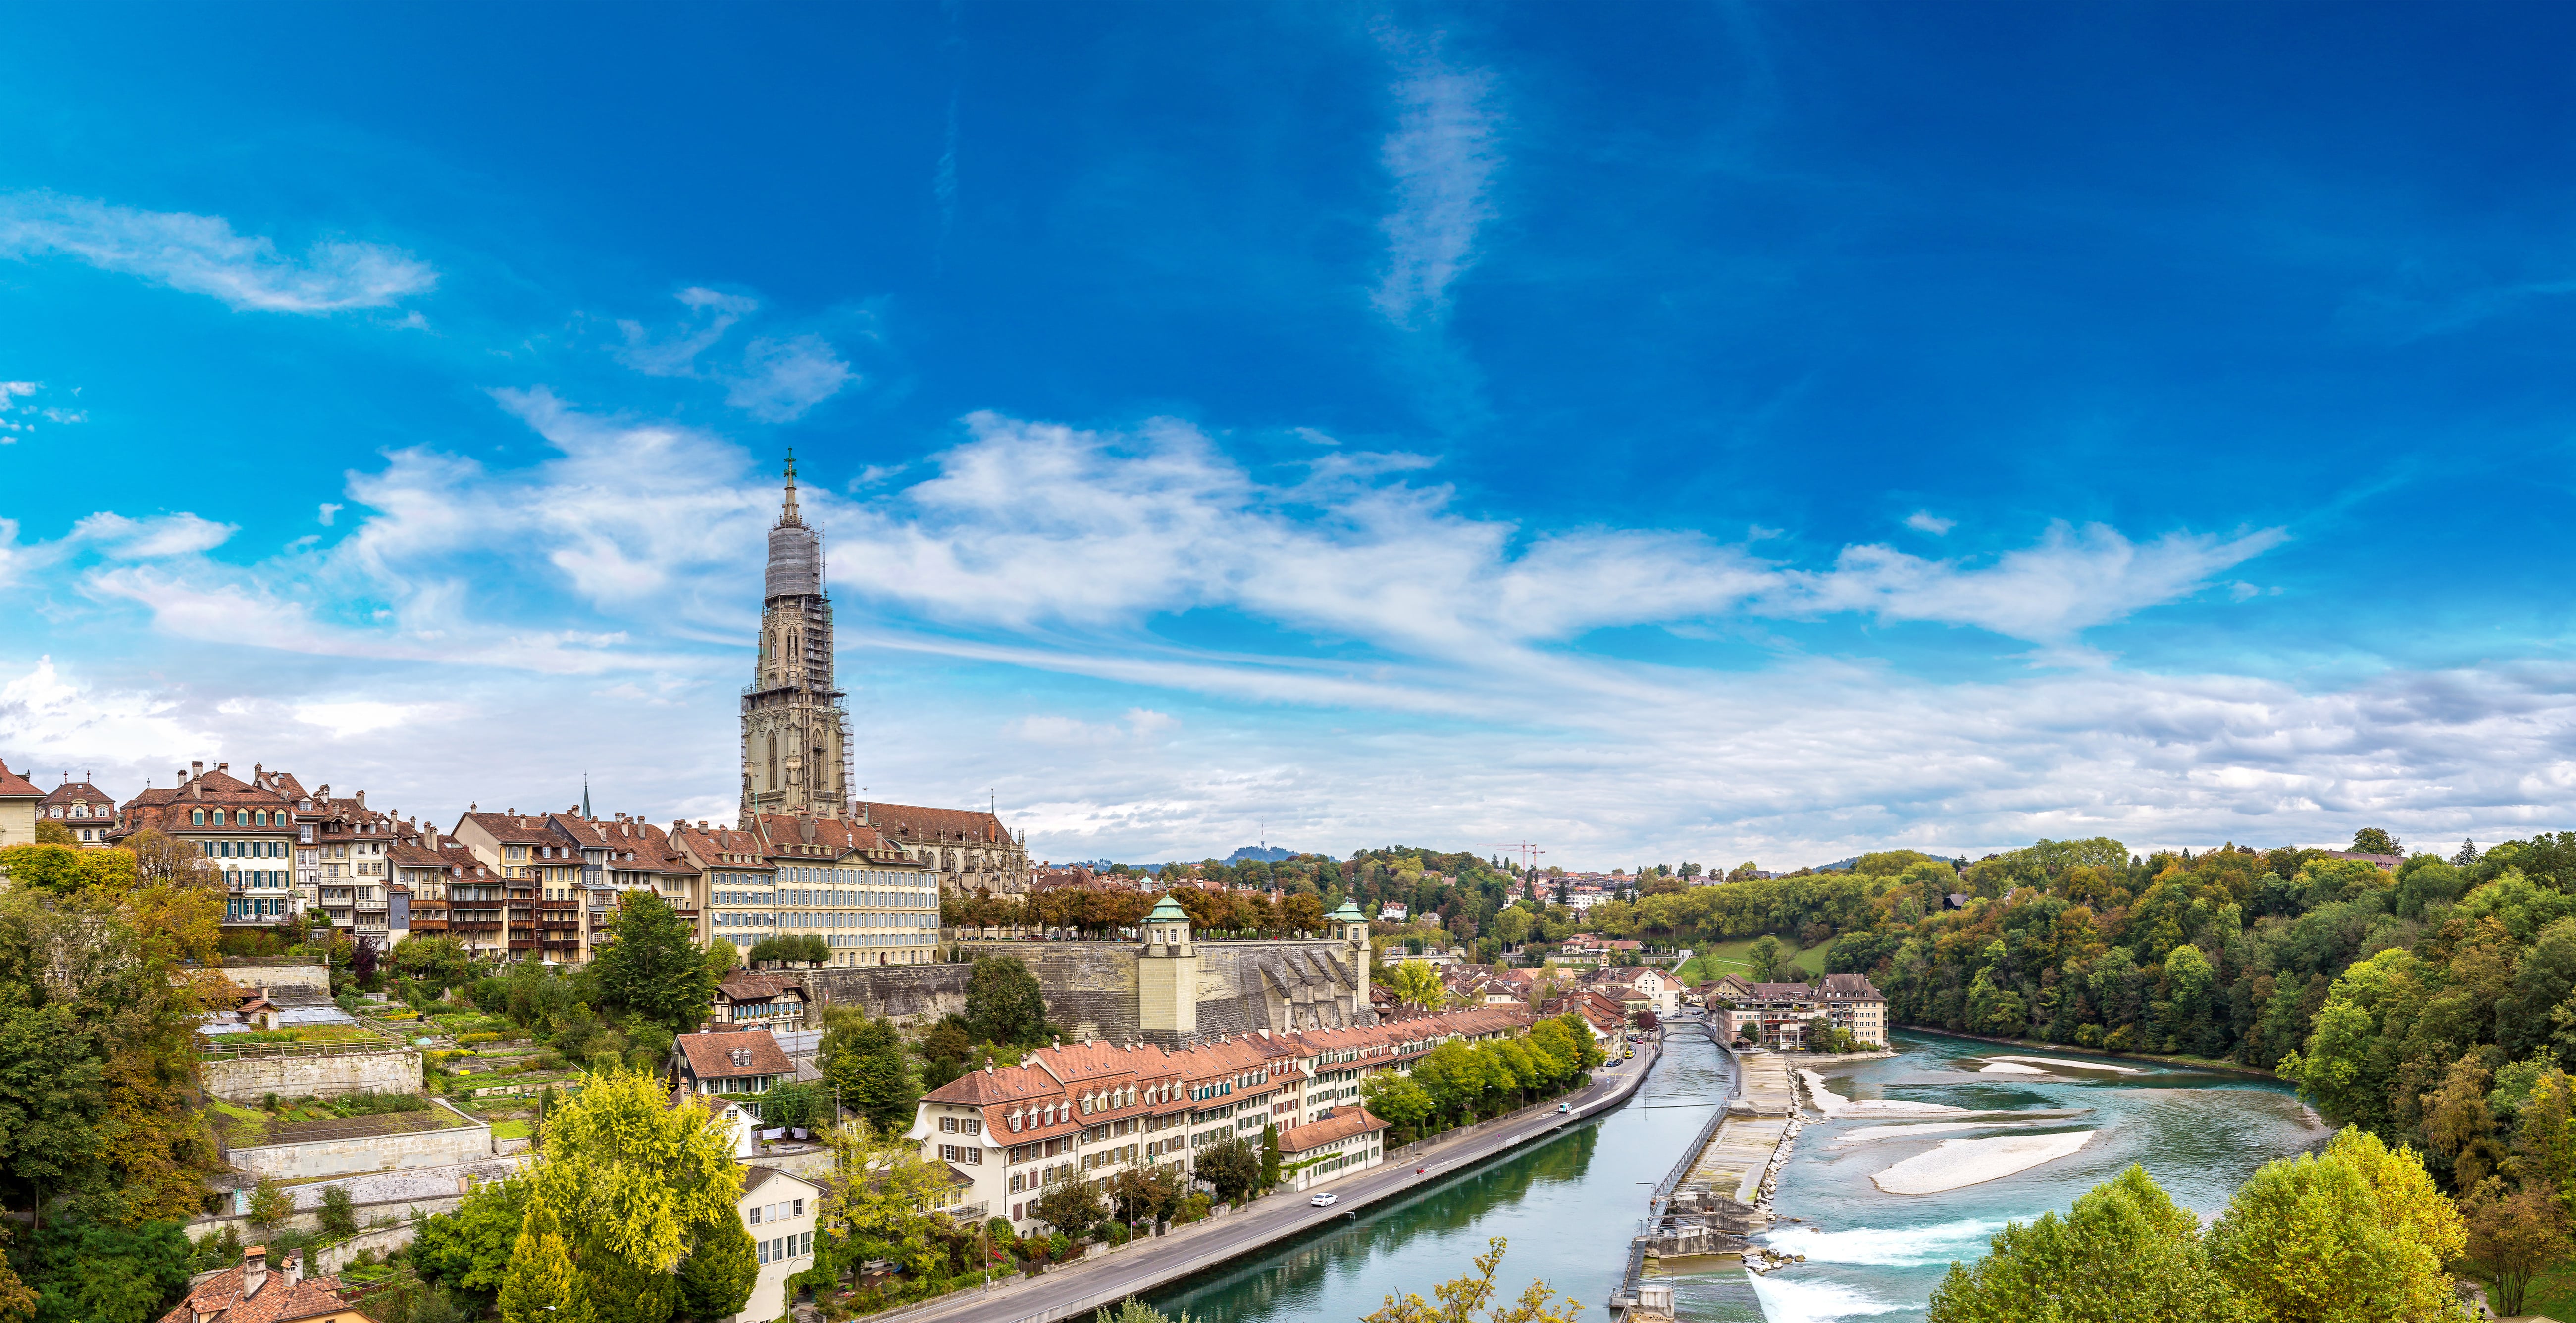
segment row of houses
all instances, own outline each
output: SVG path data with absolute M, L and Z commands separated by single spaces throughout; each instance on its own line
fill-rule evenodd
M 149 787 L 121 804 L 85 779 L 42 793 L 25 778 L 0 767 L 0 845 L 32 842 L 37 820 L 60 822 L 83 849 L 119 847 L 148 829 L 201 856 L 225 881 L 227 926 L 269 926 L 289 917 L 325 916 L 339 930 L 389 946 L 412 936 L 443 933 L 485 958 L 581 963 L 608 937 L 622 895 L 650 890 L 670 902 L 702 942 L 722 937 L 743 948 L 772 936 L 814 936 L 826 943 L 832 965 L 918 964 L 935 960 L 941 895 L 982 879 L 989 855 L 1020 847 L 992 813 L 857 801 L 848 815 L 760 814 L 733 828 L 683 820 L 660 826 L 622 813 L 599 818 L 581 804 L 560 811 L 468 810 L 448 829 L 368 805 L 365 791 L 335 796 L 328 784 L 308 788 L 291 773 L 255 766 L 246 777 L 200 762 L 179 771 L 171 787 Z

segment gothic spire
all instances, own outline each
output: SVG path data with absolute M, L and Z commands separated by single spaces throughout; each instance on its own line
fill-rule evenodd
M 798 503 L 796 480 L 796 466 L 791 446 L 787 452 L 785 471 L 785 492 L 783 510 L 779 523 L 781 527 L 802 526 Z

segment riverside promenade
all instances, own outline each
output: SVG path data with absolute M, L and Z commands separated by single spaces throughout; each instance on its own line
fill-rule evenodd
M 1073 1263 L 987 1289 L 964 1290 L 867 1317 L 867 1323 L 1050 1323 L 1089 1316 L 1096 1311 L 1348 1217 L 1373 1204 L 1420 1193 L 1488 1159 L 1609 1111 L 1632 1097 L 1661 1056 L 1660 1039 L 1641 1045 L 1636 1059 L 1595 1072 L 1592 1084 L 1584 1090 L 1389 1153 L 1383 1165 L 1317 1187 L 1274 1194 L 1230 1212 L 1104 1253 L 1097 1249 Z M 1337 1205 L 1318 1209 L 1307 1202 L 1314 1194 L 1328 1191 L 1339 1196 Z

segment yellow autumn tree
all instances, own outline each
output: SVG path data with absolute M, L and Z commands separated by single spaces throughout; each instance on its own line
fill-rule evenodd
M 1510 1305 L 1493 1305 L 1498 1290 L 1493 1279 L 1508 1246 L 1505 1237 L 1490 1238 L 1488 1251 L 1475 1260 L 1476 1271 L 1434 1287 L 1435 1304 L 1416 1294 L 1388 1295 L 1382 1308 L 1364 1317 L 1361 1323 L 1573 1323 L 1581 1304 L 1555 1294 L 1543 1280 L 1533 1280 Z
M 946 1166 L 925 1160 L 919 1146 L 895 1134 L 879 1132 L 863 1120 L 853 1118 L 833 1128 L 826 1137 L 835 1159 L 835 1173 L 819 1205 L 821 1224 L 845 1236 L 886 1242 L 916 1271 L 927 1271 L 945 1252 L 934 1236 L 944 1218 L 936 1211 L 949 1202 L 951 1178 Z
M 2207 1237 L 2211 1263 L 2244 1302 L 2275 1323 L 2373 1323 L 2388 1319 L 2432 1319 L 2452 1317 L 2451 1284 L 2443 1266 L 2465 1247 L 2466 1235 L 2455 1207 L 2441 1196 L 2411 1148 L 2388 1149 L 2375 1135 L 2348 1127 L 2322 1153 L 2266 1163 L 2239 1191 Z
M 591 1323 L 593 1315 L 570 1249 L 548 1202 L 542 1195 L 530 1198 L 496 1304 L 503 1323 Z
M 535 1197 L 549 1204 L 586 1254 L 593 1246 L 648 1274 L 667 1274 L 684 1255 L 692 1227 L 717 1218 L 736 1216 L 743 1177 L 732 1157 L 729 1130 L 702 1098 L 685 1094 L 674 1105 L 655 1076 L 620 1069 L 586 1076 L 581 1092 L 556 1107 L 544 1122 L 542 1157 L 532 1174 Z
M 1424 960 L 1407 960 L 1397 964 L 1386 973 L 1383 981 L 1401 1003 L 1430 1010 L 1439 1010 L 1447 1002 L 1448 990 L 1434 969 Z

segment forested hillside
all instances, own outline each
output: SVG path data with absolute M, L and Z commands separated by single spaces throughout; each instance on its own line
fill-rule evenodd
M 2117 841 L 2043 842 L 1966 867 L 1904 851 L 1863 857 L 1851 873 L 1809 874 L 1646 896 L 1603 920 L 1679 941 L 1766 933 L 1832 943 L 1827 968 L 1871 974 L 1897 1023 L 2060 1043 L 2223 1059 L 2290 1077 L 2329 1117 L 2420 1148 L 2453 1189 L 2472 1185 L 2539 1139 L 2516 1134 L 2537 1088 L 2543 1109 L 2565 1107 L 2557 1076 L 2576 1048 L 2576 834 L 2560 833 L 2442 856 L 2416 852 L 2393 871 L 2312 849 L 2229 846 L 2203 853 L 2133 855 Z M 2382 833 L 2365 831 L 2357 845 L 2387 845 Z

